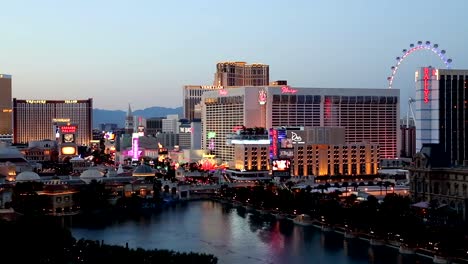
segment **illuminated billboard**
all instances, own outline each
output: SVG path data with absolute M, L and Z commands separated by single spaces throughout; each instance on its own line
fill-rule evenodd
M 104 134 L 104 138 L 108 140 L 115 140 L 116 135 L 112 132 L 107 132 Z
M 213 132 L 211 131 L 207 133 L 207 138 L 209 139 L 217 137 L 216 136 L 216 132 Z
M 281 139 L 281 149 L 292 149 L 293 147 L 293 143 L 292 139 L 288 138 L 284 138 L 286 139 Z
M 137 131 L 138 131 L 138 135 L 141 137 L 145 136 L 144 135 L 145 127 L 143 126 L 138 126 Z
M 290 175 L 290 171 L 291 161 L 288 159 L 276 159 L 272 161 L 272 173 L 273 177 L 289 177 Z
M 64 146 L 62 147 L 61 148 L 61 155 L 75 155 L 76 153 L 76 148 L 73 146 Z
M 272 170 L 275 171 L 289 171 L 290 169 L 290 160 L 286 159 L 279 159 L 277 160 L 273 160 L 272 165 Z
M 279 158 L 293 158 L 294 156 L 294 150 L 292 149 L 281 149 L 279 152 Z

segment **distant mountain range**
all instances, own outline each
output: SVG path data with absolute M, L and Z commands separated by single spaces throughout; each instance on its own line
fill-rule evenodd
M 93 128 L 98 128 L 99 124 L 106 123 L 115 123 L 119 127 L 123 128 L 125 125 L 125 119 L 127 111 L 117 110 L 93 109 Z M 133 111 L 133 116 L 141 116 L 145 118 L 158 117 L 165 117 L 170 114 L 179 114 L 180 117 L 182 117 L 183 108 L 181 107 L 173 108 L 159 107 L 155 106 L 157 107 L 152 107 L 141 110 L 137 110 Z

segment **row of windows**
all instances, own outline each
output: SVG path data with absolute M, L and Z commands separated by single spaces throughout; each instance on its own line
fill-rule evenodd
M 392 96 L 330 96 L 310 95 L 273 95 L 273 103 L 306 104 L 317 104 L 323 102 L 326 104 L 330 103 L 333 104 L 397 104 L 398 100 L 398 97 Z

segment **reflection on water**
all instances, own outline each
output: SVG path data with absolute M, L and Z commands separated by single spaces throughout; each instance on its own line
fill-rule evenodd
M 73 235 L 77 238 L 85 238 L 95 240 L 104 240 L 105 243 L 123 245 L 127 243 L 132 247 L 170 249 L 180 251 L 190 251 L 210 253 L 216 255 L 219 259 L 219 263 L 349 263 L 417 263 L 421 259 L 401 257 L 396 250 L 385 247 L 375 248 L 370 247 L 368 242 L 356 239 L 350 240 L 343 240 L 343 236 L 332 232 L 324 233 L 313 227 L 301 227 L 284 220 L 278 221 L 273 217 L 248 211 L 244 208 L 207 201 L 199 201 L 164 209 L 160 212 L 150 213 L 144 215 L 120 217 L 101 217 L 85 221 L 76 217 L 65 222 L 71 225 Z

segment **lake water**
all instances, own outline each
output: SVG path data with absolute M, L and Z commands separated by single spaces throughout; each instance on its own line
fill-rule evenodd
M 386 247 L 370 247 L 368 242 L 356 239 L 350 241 L 344 240 L 342 235 L 333 232 L 325 233 L 314 227 L 305 227 L 297 226 L 289 221 L 278 221 L 270 217 L 266 217 L 227 205 L 210 201 L 196 201 L 164 209 L 160 212 L 137 217 L 127 217 L 119 219 L 89 219 L 86 223 L 72 219 L 72 234 L 78 239 L 104 240 L 106 244 L 127 245 L 134 248 L 139 247 L 147 249 L 169 249 L 179 251 L 189 251 L 213 254 L 218 257 L 220 263 L 289 263 L 331 263 L 335 264 L 344 263 L 354 264 L 365 263 L 432 263 L 430 259 L 415 256 L 409 257 L 400 255 L 397 250 Z

